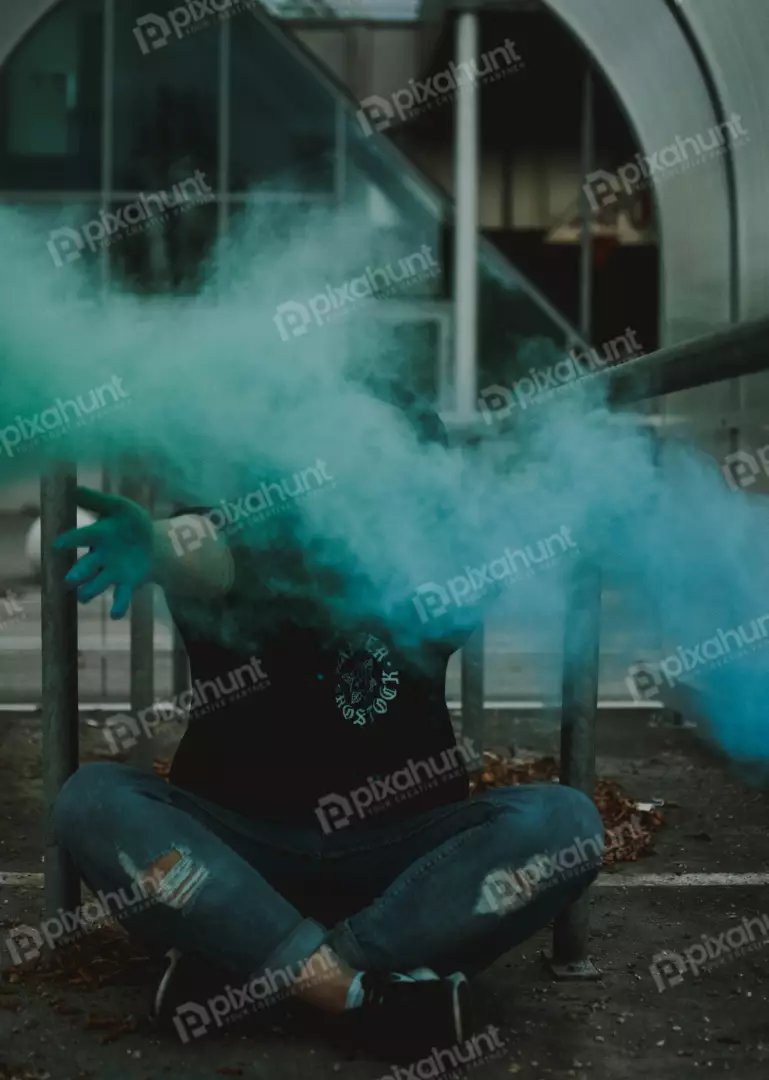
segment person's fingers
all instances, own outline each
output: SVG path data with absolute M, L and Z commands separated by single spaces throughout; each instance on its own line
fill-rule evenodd
M 91 581 L 86 584 L 81 586 L 78 590 L 77 596 L 80 603 L 87 603 L 107 590 L 115 581 L 113 573 L 106 571 L 102 571 Z
M 123 584 L 117 586 L 114 593 L 113 604 L 110 613 L 110 619 L 117 620 L 123 618 L 126 614 L 130 606 L 132 595 L 132 588 L 127 585 Z
M 70 584 L 77 585 L 81 585 L 93 577 L 103 569 L 104 563 L 101 555 L 91 553 L 80 558 L 75 565 L 68 573 L 65 577 L 65 581 Z
M 106 535 L 105 527 L 100 521 L 94 524 L 70 530 L 57 537 L 53 544 L 55 550 L 76 550 L 80 548 L 87 548 L 94 547 L 99 540 Z
M 77 486 L 75 495 L 77 504 L 83 509 L 101 516 L 111 516 L 127 507 L 130 501 L 121 496 L 111 495 L 83 486 Z

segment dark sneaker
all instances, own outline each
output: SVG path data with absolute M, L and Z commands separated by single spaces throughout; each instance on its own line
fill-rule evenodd
M 151 1020 L 159 1030 L 172 1034 L 185 1043 L 203 1036 L 213 1036 L 226 1033 L 244 1024 L 255 1025 L 274 1023 L 279 1013 L 280 1003 L 269 1009 L 260 1009 L 234 975 L 210 963 L 197 954 L 183 954 L 172 948 L 167 954 L 167 967 L 156 990 L 150 1011 Z
M 150 1007 L 150 1018 L 159 1029 L 188 1041 L 185 1037 L 188 1025 L 187 1017 L 192 1016 L 199 1010 L 210 1012 L 207 1002 L 217 994 L 221 994 L 228 980 L 226 974 L 209 965 L 199 957 L 181 953 L 178 949 L 171 949 L 166 955 L 167 967 L 160 980 Z M 198 1012 L 201 1027 L 206 1024 L 202 1012 Z
M 463 1043 L 474 1034 L 469 983 L 460 971 L 448 977 L 419 981 L 392 974 L 367 973 L 363 975 L 364 1002 L 361 1006 L 346 1013 L 354 1036 L 361 1048 L 373 1053 L 382 1060 L 398 1063 L 417 1061 L 435 1048 L 441 1049 Z

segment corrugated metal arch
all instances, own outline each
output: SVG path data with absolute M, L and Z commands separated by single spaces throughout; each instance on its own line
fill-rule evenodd
M 0 66 L 6 63 L 10 56 L 44 16 L 59 4 L 63 0 L 23 0 L 19 4 L 7 0 L 0 7 Z
M 734 174 L 737 275 L 737 314 L 740 321 L 759 317 L 769 312 L 769 209 L 766 204 L 769 187 L 769 75 L 766 70 L 769 57 L 769 5 L 758 0 L 731 0 L 727 5 L 720 0 L 678 0 L 677 8 L 701 51 L 726 115 L 739 113 L 750 139 L 733 155 L 732 166 Z
M 675 145 L 678 138 L 705 136 L 720 120 L 701 69 L 679 21 L 664 0 L 646 0 L 642 6 L 635 0 L 544 0 L 548 6 L 584 46 L 615 91 L 645 156 Z M 732 196 L 725 157 L 718 157 L 678 175 L 662 172 L 652 177 L 658 213 L 663 264 L 660 328 L 661 345 L 699 337 L 732 321 Z M 658 61 L 650 73 L 651 57 Z

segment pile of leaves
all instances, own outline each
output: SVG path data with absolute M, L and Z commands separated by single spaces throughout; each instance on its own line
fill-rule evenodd
M 606 849 L 604 855 L 604 864 L 636 860 L 653 852 L 653 834 L 664 822 L 658 806 L 637 802 L 626 796 L 616 782 L 598 778 L 594 791 L 594 800 L 603 820 L 606 831 Z M 514 755 L 503 755 L 485 751 L 483 767 L 470 773 L 470 788 L 472 796 L 495 789 L 523 784 L 540 783 L 559 783 L 560 765 L 554 756 L 526 760 L 518 758 Z

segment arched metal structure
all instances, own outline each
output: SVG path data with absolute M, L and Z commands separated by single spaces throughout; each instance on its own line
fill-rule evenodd
M 749 136 L 733 155 L 722 154 L 680 175 L 658 173 L 651 176 L 657 203 L 664 270 L 661 301 L 660 342 L 665 345 L 695 337 L 732 322 L 758 317 L 769 311 L 769 216 L 765 212 L 765 193 L 769 184 L 769 140 L 767 131 L 769 98 L 766 57 L 769 52 L 769 6 L 761 0 L 645 0 L 642 5 L 635 0 L 423 0 L 422 16 L 433 23 L 452 10 L 498 11 L 539 8 L 551 10 L 581 43 L 614 90 L 645 157 L 656 154 L 680 140 L 704 134 L 737 112 Z

